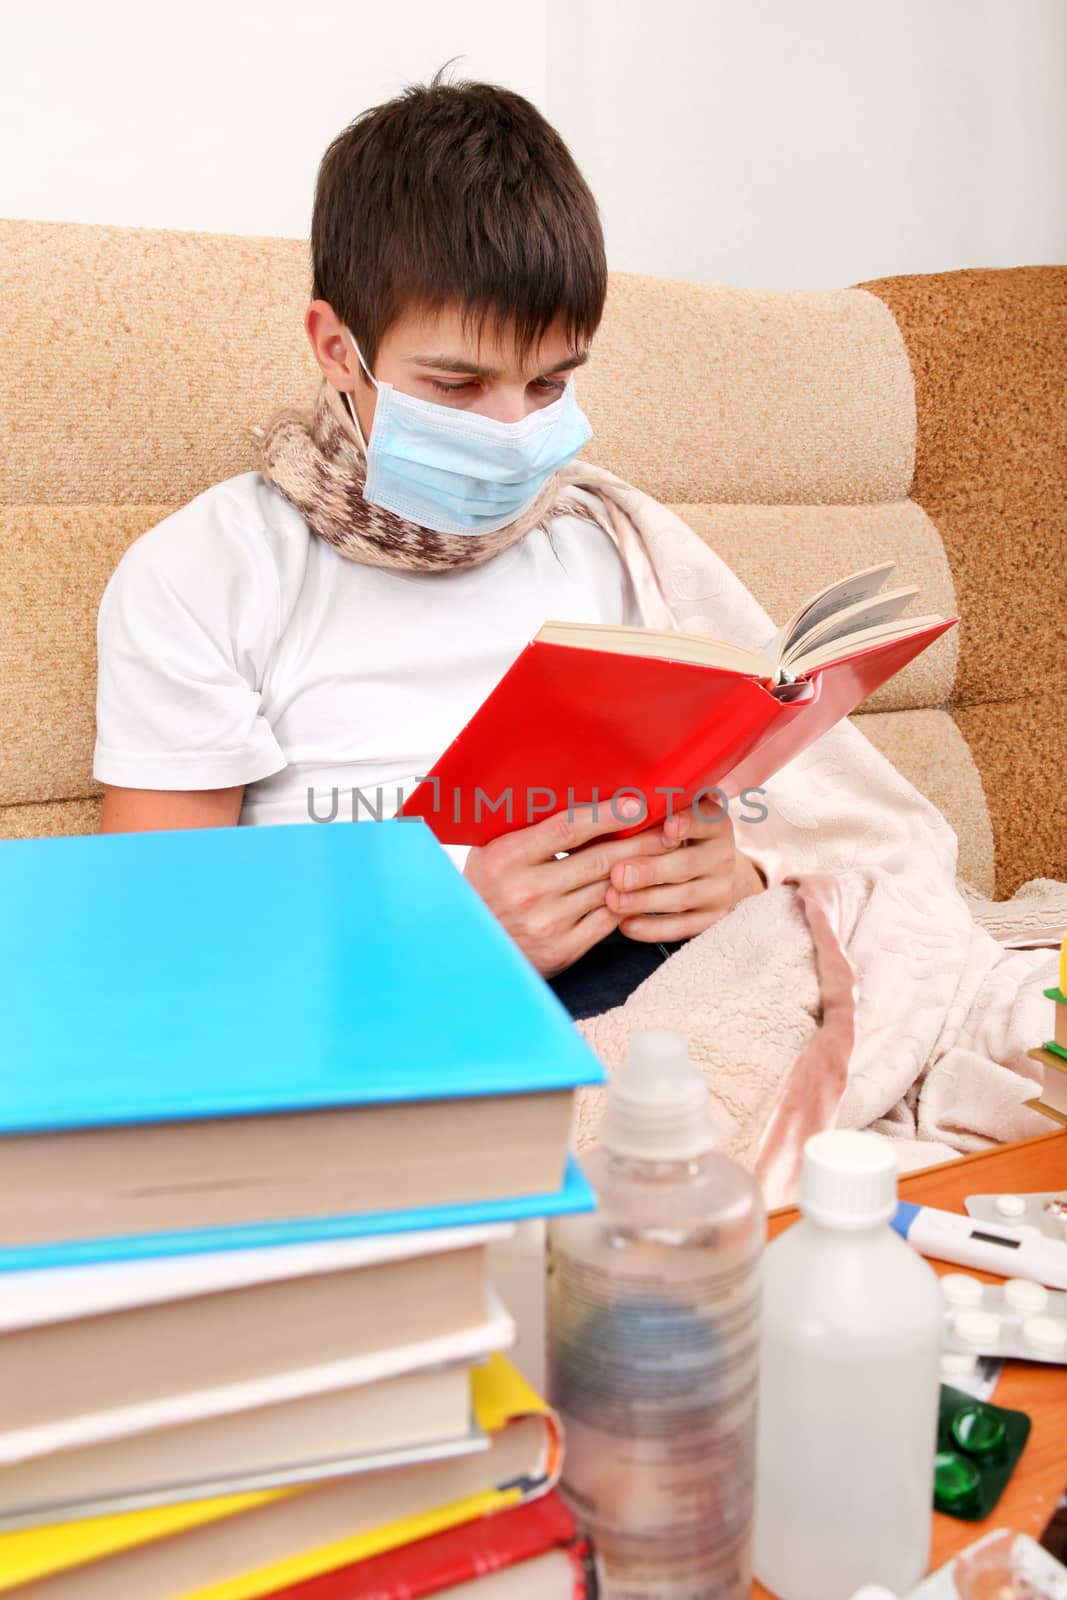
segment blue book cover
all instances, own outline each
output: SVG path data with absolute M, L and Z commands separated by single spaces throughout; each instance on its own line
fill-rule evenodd
M 556 1090 L 604 1081 L 604 1069 L 554 995 L 421 822 L 364 822 L 199 829 L 0 841 L 0 1135 L 134 1123 Z

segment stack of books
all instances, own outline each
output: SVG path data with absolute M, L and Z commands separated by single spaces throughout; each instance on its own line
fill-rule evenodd
M 1041 1095 L 1024 1103 L 1067 1127 L 1067 936 L 1061 946 L 1058 986 L 1043 991 L 1053 1003 L 1053 1035 L 1041 1046 L 1028 1050 L 1028 1055 L 1043 1066 L 1043 1086 Z
M 0 842 L 0 1593 L 42 1600 L 238 1600 L 444 1593 L 451 1586 L 489 1598 L 584 1594 L 589 1556 L 572 1518 L 554 1494 L 562 1443 L 554 1417 L 505 1356 L 516 1327 L 490 1286 L 491 1250 L 523 1219 L 590 1207 L 594 1200 L 568 1150 L 574 1087 L 603 1080 L 603 1070 L 561 1006 L 420 823 L 216 829 Z

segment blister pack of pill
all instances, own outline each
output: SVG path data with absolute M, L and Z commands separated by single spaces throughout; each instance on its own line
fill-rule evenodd
M 1067 1292 L 1053 1291 L 1027 1279 L 1010 1279 L 1002 1284 L 987 1284 L 967 1273 L 950 1273 L 939 1279 L 946 1311 L 943 1350 L 1067 1365 Z
M 940 1362 L 941 1381 L 979 1400 L 991 1398 L 1004 1366 L 1003 1358 L 976 1354 L 966 1351 L 943 1349 Z
M 950 1560 L 908 1593 L 902 1600 L 987 1600 L 991 1597 L 1023 1597 L 1027 1600 L 1067 1600 L 1067 1569 L 1048 1551 L 1027 1535 L 1000 1527 L 952 1556 Z M 899 1600 L 893 1592 L 879 1584 L 866 1584 L 852 1596 L 852 1600 Z
M 964 1201 L 965 1209 L 970 1216 L 979 1220 L 1020 1227 L 1032 1226 L 1050 1238 L 1067 1241 L 1067 1190 L 1026 1194 L 1009 1193 L 971 1195 Z
M 906 1600 L 985 1600 L 992 1596 L 1026 1596 L 1028 1600 L 1067 1600 L 1067 1569 L 1031 1538 L 1007 1529 L 997 1529 L 955 1555 L 907 1596 Z

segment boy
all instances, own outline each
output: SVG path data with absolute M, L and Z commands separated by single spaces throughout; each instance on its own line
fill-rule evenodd
M 332 142 L 319 168 L 312 223 L 313 290 L 304 325 L 324 380 L 311 424 L 282 412 L 262 436 L 263 467 L 214 486 L 133 542 L 101 600 L 95 775 L 105 786 L 102 831 L 347 819 L 337 794 L 408 794 L 546 619 L 640 624 L 644 618 L 630 574 L 587 493 L 560 500 L 558 475 L 592 432 L 574 397 L 573 371 L 585 362 L 603 310 L 608 274 L 596 204 L 561 139 L 528 100 L 491 84 L 442 84 L 440 75 L 359 117 Z M 454 858 L 496 916 L 577 1018 L 616 1004 L 671 951 L 766 885 L 753 857 L 736 847 L 731 819 L 682 813 L 624 840 L 609 837 L 634 821 L 625 806 L 558 813 Z

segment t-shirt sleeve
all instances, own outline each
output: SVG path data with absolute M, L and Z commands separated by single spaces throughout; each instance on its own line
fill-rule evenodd
M 279 631 L 280 601 L 278 572 L 268 543 L 233 496 L 217 490 L 207 492 L 137 538 L 124 554 L 107 585 L 98 610 L 97 731 L 92 774 L 101 782 L 124 787 L 169 790 L 224 788 L 253 781 L 285 768 L 287 762 L 260 704 L 265 665 Z

